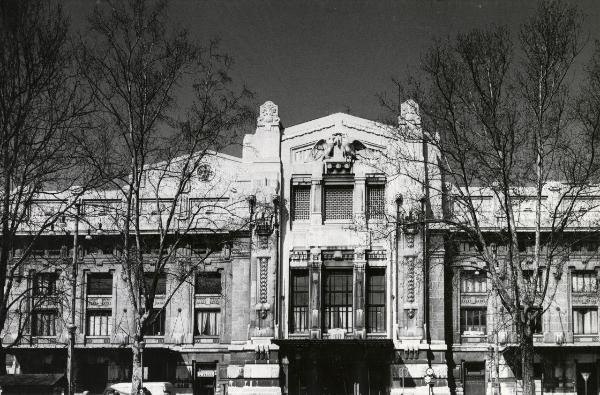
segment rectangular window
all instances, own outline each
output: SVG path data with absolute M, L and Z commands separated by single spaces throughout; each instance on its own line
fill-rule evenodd
M 487 293 L 487 277 L 483 271 L 462 271 L 461 274 L 461 292 L 466 293 Z
M 292 195 L 292 221 L 307 220 L 310 218 L 310 195 L 311 189 L 310 185 L 297 185 L 293 186 Z
M 543 332 L 543 313 L 541 309 L 537 309 L 538 314 L 535 319 L 533 323 L 533 333 L 536 334 L 542 334 Z
M 195 290 L 195 294 L 216 294 L 220 295 L 222 293 L 221 276 L 221 272 L 199 272 L 196 277 Z
M 55 295 L 57 291 L 57 287 L 58 273 L 37 273 L 34 275 L 33 288 L 33 296 L 46 296 Z
M 87 318 L 86 335 L 91 336 L 109 336 L 112 332 L 112 314 L 111 310 L 89 310 L 87 313 Z
M 196 318 L 194 336 L 220 336 L 220 316 L 221 318 L 220 310 L 216 309 L 196 309 Z
M 385 304 L 385 271 L 381 269 L 373 270 L 367 270 L 367 298 L 366 303 L 367 323 L 367 332 L 385 332 L 386 315 Z
M 308 331 L 309 327 L 308 323 L 309 299 L 309 282 L 308 271 L 304 270 L 292 270 L 290 279 L 291 291 L 291 315 L 290 332 L 295 333 L 300 333 Z
M 325 186 L 324 191 L 324 221 L 352 220 L 353 210 L 353 187 L 345 185 L 344 186 L 334 185 L 332 186 Z
M 375 185 L 367 185 L 367 219 L 380 219 L 384 218 L 385 212 L 385 186 L 377 184 Z
M 348 332 L 352 332 L 353 328 L 353 274 L 351 270 L 332 270 L 328 271 L 324 271 L 324 288 L 323 292 L 324 308 L 324 331 L 336 328 L 344 329 Z
M 460 329 L 462 334 L 486 334 L 486 308 L 462 308 L 461 311 Z
M 156 284 L 155 295 L 166 295 L 166 276 L 163 272 L 162 274 L 158 275 L 157 283 Z M 144 273 L 146 289 L 149 294 L 152 290 L 152 286 L 154 279 L 154 273 Z
M 146 335 L 153 336 L 163 336 L 165 333 L 165 314 L 164 309 L 152 309 L 147 327 Z
M 573 308 L 573 332 L 576 334 L 594 334 L 598 333 L 598 311 L 597 307 L 588 307 L 584 308 Z
M 38 310 L 34 311 L 32 318 L 32 336 L 56 336 L 56 327 L 58 314 L 57 310 L 51 309 L 53 310 Z
M 544 278 L 542 272 L 538 272 L 536 277 L 533 276 L 533 270 L 523 270 L 523 275 L 524 279 L 529 293 L 534 291 L 534 284 L 536 288 L 535 290 L 538 294 L 543 292 L 544 286 Z M 535 280 L 535 284 L 534 283 Z
M 591 292 L 595 293 L 598 289 L 597 282 L 597 277 L 596 272 L 587 271 L 589 272 L 572 272 L 572 292 L 577 293 L 586 293 Z
M 112 273 L 94 273 L 88 275 L 87 282 L 87 295 L 112 295 L 113 276 Z

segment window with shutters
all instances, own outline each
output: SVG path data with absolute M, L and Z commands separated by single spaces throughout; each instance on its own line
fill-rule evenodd
M 325 221 L 344 221 L 351 220 L 353 215 L 353 187 L 345 185 L 329 185 L 324 187 L 324 208 L 323 217 Z
M 88 275 L 87 283 L 87 295 L 112 295 L 113 276 L 112 273 L 95 273 Z
M 310 185 L 297 185 L 293 187 L 292 194 L 292 221 L 304 221 L 310 219 L 310 193 L 311 189 Z
M 352 270 L 326 270 L 324 273 L 324 287 L 323 291 L 324 309 L 324 331 L 335 328 L 344 329 L 348 332 L 353 332 L 353 275 Z
M 55 336 L 57 328 L 58 311 L 55 309 L 40 309 L 34 311 L 32 317 L 32 336 Z
M 385 308 L 385 270 L 381 269 L 371 269 L 367 271 L 367 298 L 366 302 L 367 322 L 367 332 L 385 332 L 386 329 L 385 324 L 386 313 Z
M 197 294 L 216 294 L 220 295 L 222 291 L 221 276 L 221 272 L 199 272 L 196 277 L 195 292 Z
M 292 270 L 290 279 L 291 293 L 291 315 L 290 332 L 295 333 L 300 333 L 308 331 L 309 292 L 309 279 L 307 270 Z
M 111 310 L 90 310 L 87 312 L 86 329 L 86 335 L 91 336 L 109 336 L 112 332 L 112 314 Z
M 196 318 L 194 336 L 219 336 L 221 331 L 220 328 L 221 327 L 220 322 L 221 315 L 219 309 L 196 309 Z
M 385 186 L 377 184 L 375 185 L 367 185 L 367 220 L 378 219 L 383 219 L 385 214 Z

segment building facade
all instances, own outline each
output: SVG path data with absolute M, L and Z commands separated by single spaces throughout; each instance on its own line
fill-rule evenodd
M 440 184 L 433 169 L 424 169 L 422 162 L 435 163 L 435 150 L 420 143 L 397 140 L 396 127 L 418 128 L 419 115 L 413 102 L 402 105 L 401 125 L 386 125 L 341 113 L 284 128 L 275 103 L 262 104 L 255 133 L 245 135 L 242 158 L 215 153 L 195 178 L 183 201 L 178 221 L 187 225 L 187 209 L 202 206 L 203 218 L 184 235 L 172 266 L 201 263 L 186 281 L 177 282 L 173 270 L 159 280 L 154 308 L 161 311 L 146 335 L 143 361 L 145 381 L 172 381 L 182 393 L 207 394 L 491 394 L 499 384 L 505 394 L 516 390 L 518 380 L 509 360 L 514 344 L 512 327 L 503 324 L 501 309 L 469 243 L 447 229 L 430 228 L 413 213 L 427 212 L 432 216 L 443 216 L 442 199 L 422 188 L 424 176 Z M 79 239 L 76 316 L 75 377 L 78 389 L 101 392 L 107 383 L 131 379 L 131 312 L 118 255 L 118 233 L 112 226 L 110 208 L 120 202 L 111 191 L 89 193 L 80 199 Z M 554 274 L 557 294 L 536 329 L 536 373 L 541 388 L 550 393 L 581 393 L 584 385 L 597 394 L 600 369 L 598 347 L 597 247 L 591 234 L 590 243 L 571 253 L 563 272 Z M 69 213 L 50 226 L 30 252 L 15 247 L 13 254 L 31 253 L 18 286 L 29 295 L 14 311 L 28 314 L 32 320 L 12 350 L 23 373 L 56 373 L 66 369 L 69 312 L 60 301 L 60 289 L 68 288 L 76 215 Z M 149 244 L 144 253 L 151 257 L 158 213 L 149 207 L 142 223 Z M 64 203 L 41 198 L 30 217 L 52 215 Z M 402 163 L 388 160 L 401 150 L 418 160 Z M 10 328 L 3 333 L 5 344 L 16 339 Z M 23 246 L 31 233 L 22 229 Z M 168 201 L 171 192 L 165 187 L 163 198 Z M 589 373 L 586 384 L 581 373 Z

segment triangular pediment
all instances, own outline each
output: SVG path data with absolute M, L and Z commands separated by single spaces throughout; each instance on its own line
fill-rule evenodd
M 286 128 L 283 135 L 282 140 L 286 140 L 296 138 L 302 135 L 323 131 L 324 130 L 342 127 L 366 132 L 388 138 L 391 136 L 390 130 L 394 127 L 382 123 L 367 119 L 344 113 L 336 113 L 323 117 L 319 118 L 291 126 Z
M 393 127 L 374 121 L 343 113 L 336 113 L 327 116 L 306 122 L 286 128 L 282 137 L 282 143 L 290 147 L 291 161 L 295 163 L 310 162 L 323 159 L 342 159 L 349 160 L 356 159 L 356 152 L 362 149 L 362 153 L 384 151 L 389 140 L 393 135 Z

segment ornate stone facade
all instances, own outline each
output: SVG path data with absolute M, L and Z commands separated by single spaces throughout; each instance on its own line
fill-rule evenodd
M 267 102 L 260 107 L 256 131 L 245 136 L 242 158 L 214 153 L 196 180 L 181 205 L 192 208 L 210 201 L 211 208 L 197 228 L 208 230 L 191 233 L 173 267 L 189 267 L 199 257 L 198 242 L 221 246 L 174 293 L 173 298 L 166 298 L 176 279 L 167 280 L 165 295 L 157 297 L 154 308 L 165 308 L 161 330 L 147 337 L 144 360 L 149 380 L 173 381 L 180 393 L 213 394 L 302 394 L 351 393 L 412 394 L 491 393 L 497 365 L 504 390 L 511 391 L 517 383 L 503 356 L 508 355 L 515 340 L 510 327 L 499 327 L 499 303 L 479 278 L 468 248 L 460 249 L 448 230 L 426 229 L 418 213 L 423 193 L 410 178 L 419 176 L 419 168 L 411 169 L 411 177 L 399 173 L 381 158 L 394 156 L 394 150 L 412 149 L 416 158 L 422 154 L 420 146 L 398 141 L 393 131 L 397 127 L 420 134 L 418 106 L 413 102 L 403 103 L 401 124 L 390 126 L 340 113 L 284 128 L 275 103 Z M 110 219 L 104 212 L 91 215 L 79 231 L 91 238 L 83 241 L 79 275 L 77 342 L 79 389 L 127 379 L 131 356 L 126 347 L 133 342 L 126 330 L 132 317 L 119 263 L 99 243 L 114 241 Z M 572 288 L 580 280 L 595 284 L 598 268 L 597 256 L 570 256 L 563 269 L 549 280 L 558 283 L 555 302 L 546 312 L 535 344 L 542 350 L 535 363 L 549 357 L 557 368 L 546 372 L 546 386 L 561 393 L 576 393 L 578 374 L 586 368 L 600 373 L 597 357 L 597 288 Z M 14 351 L 25 371 L 43 372 L 64 363 L 66 328 L 60 327 L 50 337 L 29 333 Z M 74 226 L 68 218 L 58 237 L 55 231 L 44 233 L 43 251 L 31 263 L 31 272 L 44 271 L 52 254 L 63 255 L 65 267 Z M 575 318 L 596 309 L 596 333 L 575 333 Z M 81 205 L 101 201 L 119 203 L 110 191 L 95 191 L 83 197 Z M 102 295 L 88 294 L 93 277 L 112 278 L 111 287 Z M 157 225 L 150 210 L 143 230 L 151 236 Z M 35 308 L 66 315 L 60 308 L 48 303 Z M 439 198 L 430 198 L 435 216 L 441 212 Z M 177 219 L 184 225 L 190 219 L 183 209 Z M 228 214 L 215 214 L 220 205 L 229 208 Z M 167 200 L 170 193 L 167 187 L 161 193 Z M 66 281 L 65 272 L 58 272 L 60 281 Z M 10 341 L 12 334 L 7 329 L 4 341 Z M 468 382 L 475 377 L 482 386 Z M 42 346 L 46 357 L 38 358 Z M 31 287 L 25 280 L 18 286 Z

